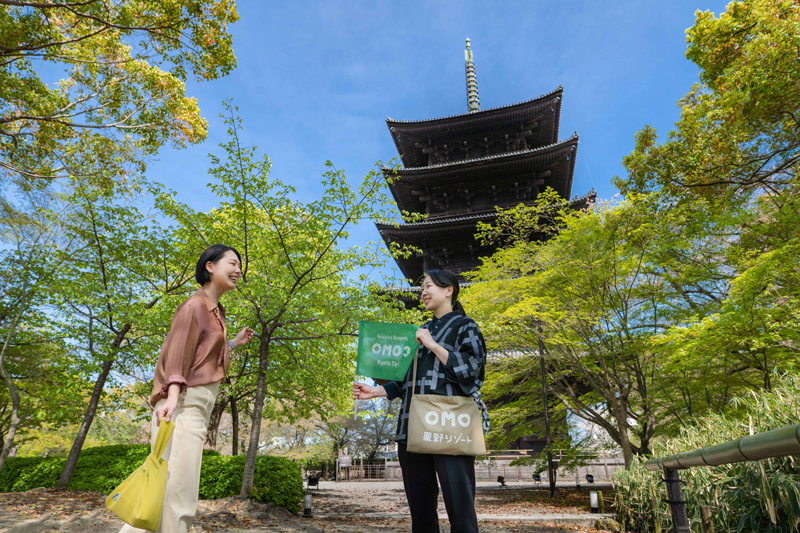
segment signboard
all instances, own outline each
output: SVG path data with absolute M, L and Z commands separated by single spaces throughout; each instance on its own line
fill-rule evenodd
M 350 467 L 352 466 L 352 456 L 347 455 L 343 455 L 339 460 L 339 465 L 341 468 Z
M 418 345 L 415 336 L 418 326 L 407 324 L 384 323 L 361 321 L 359 325 L 359 332 L 357 366 L 357 374 L 371 378 L 395 381 L 403 381 L 417 351 Z

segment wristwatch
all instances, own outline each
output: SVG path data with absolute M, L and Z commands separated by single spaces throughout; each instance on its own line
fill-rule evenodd
M 231 350 L 234 350 L 236 347 L 233 342 L 232 340 L 228 340 L 227 342 Z

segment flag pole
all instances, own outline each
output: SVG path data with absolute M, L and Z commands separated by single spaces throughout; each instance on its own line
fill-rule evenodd
M 357 404 L 358 400 L 359 399 L 354 398 L 353 417 L 353 421 L 357 420 L 358 406 Z M 356 376 L 356 381 L 358 381 L 358 376 Z

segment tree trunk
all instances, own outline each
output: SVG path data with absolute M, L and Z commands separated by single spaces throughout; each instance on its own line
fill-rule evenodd
M 208 429 L 205 438 L 204 447 L 207 449 L 216 449 L 218 432 L 220 421 L 229 400 L 228 397 L 219 396 L 216 401 L 214 407 L 210 416 Z
M 332 457 L 333 455 L 333 464 L 335 465 L 339 455 L 340 446 L 338 440 L 334 438 Z M 325 461 L 325 468 L 326 472 L 324 477 L 328 478 L 327 472 L 330 462 L 331 461 Z
M 111 357 L 101 366 L 101 372 L 95 383 L 88 407 L 59 479 L 55 487 L 58 491 L 67 489 L 80 455 L 81 450 L 96 413 L 99 402 L 106 380 L 115 361 L 115 357 Z M 124 325 L 122 329 L 117 332 L 116 337 L 111 345 L 109 354 L 116 354 L 116 350 L 119 348 L 128 332 L 131 328 L 131 324 L 129 323 Z
M 81 450 L 96 413 L 100 398 L 106 381 L 114 362 L 114 359 L 110 359 L 103 363 L 101 372 L 96 381 L 94 386 L 88 407 L 59 479 L 55 488 L 59 490 L 65 490 L 67 489 L 80 455 Z
M 633 455 L 627 421 L 627 406 L 625 401 L 621 398 L 614 401 L 612 407 L 615 411 L 614 415 L 617 422 L 620 440 L 619 443 L 623 454 L 626 470 L 630 467 Z
M 232 455 L 234 456 L 238 455 L 239 435 L 239 421 L 238 410 L 235 396 L 229 396 L 229 400 L 231 408 L 232 430 Z
M 20 419 L 18 415 L 19 411 L 20 401 L 19 391 L 11 378 L 6 371 L 4 367 L 0 365 L 0 374 L 8 388 L 9 394 L 12 401 L 12 406 L 9 429 L 3 444 L 2 452 L 0 452 L 0 472 L 1 472 L 12 448 L 14 444 L 14 440 L 17 429 L 20 423 Z
M 5 367 L 5 360 L 11 340 L 13 334 L 25 309 L 25 305 L 21 305 L 9 329 L 0 354 L 0 374 L 7 387 L 12 402 L 12 406 L 9 429 L 3 444 L 2 452 L 0 452 L 0 472 L 1 472 L 13 446 L 16 431 L 21 421 L 19 417 L 20 399 L 19 391 Z M 26 283 L 23 288 L 28 288 Z
M 252 424 L 250 430 L 250 437 L 248 445 L 241 489 L 240 494 L 241 497 L 248 497 L 252 491 L 253 487 L 255 466 L 260 434 L 261 419 L 266 391 L 266 370 L 268 365 L 269 353 L 269 337 L 262 338 L 260 343 L 259 366 L 257 384 L 252 416 Z

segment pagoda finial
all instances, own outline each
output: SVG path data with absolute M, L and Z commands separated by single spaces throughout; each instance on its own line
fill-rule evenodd
M 467 85 L 468 109 L 469 113 L 471 113 L 480 111 L 480 105 L 475 70 L 472 50 L 471 49 L 469 37 L 466 39 L 465 62 Z

